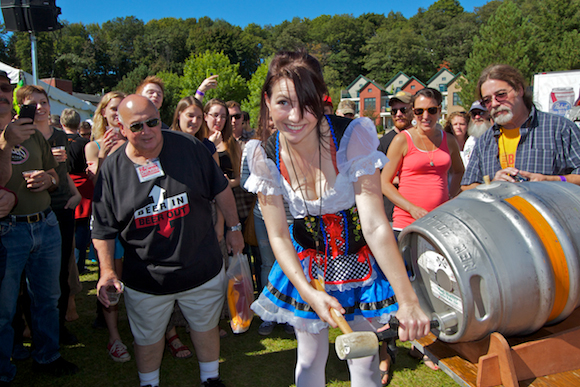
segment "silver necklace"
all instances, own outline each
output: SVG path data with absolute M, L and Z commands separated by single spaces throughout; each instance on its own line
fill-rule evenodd
M 419 136 L 421 140 L 425 150 L 427 151 L 429 159 L 430 159 L 430 166 L 434 166 L 433 155 L 434 151 L 438 148 L 436 146 L 435 149 L 431 151 L 428 150 L 426 146 L 426 144 L 422 138 L 422 137 Z

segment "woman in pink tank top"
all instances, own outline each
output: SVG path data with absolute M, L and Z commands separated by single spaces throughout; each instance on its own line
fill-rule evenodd
M 449 136 L 439 128 L 438 122 L 441 111 L 442 95 L 437 89 L 426 88 L 419 91 L 411 100 L 416 125 L 412 128 L 402 132 L 395 137 L 387 153 L 388 161 L 381 174 L 382 193 L 396 205 L 393 215 L 393 229 L 400 231 L 415 220 L 420 218 L 438 206 L 459 193 L 460 183 L 464 170 L 457 141 L 453 136 Z M 397 191 L 391 181 L 399 173 L 399 187 Z

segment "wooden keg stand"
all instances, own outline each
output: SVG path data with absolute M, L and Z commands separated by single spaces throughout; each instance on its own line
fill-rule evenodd
M 441 368 L 461 385 L 472 387 L 488 387 L 502 385 L 506 387 L 519 387 L 519 381 L 535 379 L 532 383 L 525 383 L 521 386 L 548 386 L 575 387 L 580 385 L 580 373 L 576 372 L 580 369 L 580 308 L 574 311 L 569 317 L 560 323 L 550 327 L 545 327 L 532 335 L 521 337 L 504 338 L 501 334 L 496 332 L 478 342 L 456 343 L 443 343 L 432 334 L 414 343 L 427 355 L 436 361 Z
M 459 383 L 465 386 L 489 387 L 501 385 L 507 387 L 519 387 L 519 381 L 535 379 L 532 383 L 525 383 L 524 386 L 580 386 L 580 374 L 572 371 L 580 370 L 580 308 L 577 308 L 567 319 L 555 325 L 543 328 L 532 335 L 507 339 L 499 333 L 495 332 L 480 341 L 464 343 L 442 343 L 432 334 L 414 343 L 427 354 L 438 359 L 439 366 Z M 484 182 L 489 185 L 489 176 L 484 176 Z

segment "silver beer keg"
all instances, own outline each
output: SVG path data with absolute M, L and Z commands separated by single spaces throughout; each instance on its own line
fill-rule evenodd
M 580 187 L 570 183 L 550 182 L 531 182 L 519 183 L 493 182 L 488 185 L 481 185 L 440 206 L 404 229 L 399 238 L 399 246 L 410 272 L 412 283 L 424 310 L 438 320 L 441 328 L 440 339 L 447 342 L 454 342 L 478 340 L 495 331 L 508 336 L 530 334 L 545 325 L 558 322 L 566 318 L 580 303 Z

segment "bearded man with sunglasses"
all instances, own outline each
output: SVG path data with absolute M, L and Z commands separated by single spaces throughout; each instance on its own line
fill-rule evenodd
M 218 324 L 225 296 L 226 279 L 220 249 L 212 223 L 210 201 L 215 199 L 224 216 L 227 227 L 226 242 L 232 253 L 238 253 L 243 247 L 243 239 L 232 192 L 225 177 L 203 144 L 191 136 L 179 132 L 162 130 L 158 111 L 148 98 L 131 94 L 119 104 L 120 130 L 128 142 L 103 162 L 95 189 L 93 204 L 94 227 L 92 233 L 94 246 L 98 253 L 101 275 L 97 287 L 99 300 L 107 307 L 110 303 L 107 289 L 125 293 L 125 304 L 135 342 L 135 355 L 141 386 L 159 386 L 159 372 L 165 344 L 165 331 L 176 300 L 189 324 L 191 337 L 199 363 L 202 386 L 224 387 L 219 377 L 219 355 L 220 349 Z M 123 269 L 124 287 L 116 276 L 113 263 L 114 239 L 118 234 L 125 250 Z
M 477 90 L 482 106 L 486 108 L 494 121 L 494 125 L 480 137 L 476 144 L 466 171 L 461 182 L 463 191 L 483 183 L 483 177 L 487 175 L 495 181 L 506 181 L 513 182 L 525 180 L 536 181 L 566 181 L 580 185 L 580 129 L 571 121 L 563 117 L 549 113 L 538 111 L 533 104 L 532 97 L 526 90 L 525 80 L 517 69 L 508 65 L 491 65 L 483 71 L 478 82 Z

